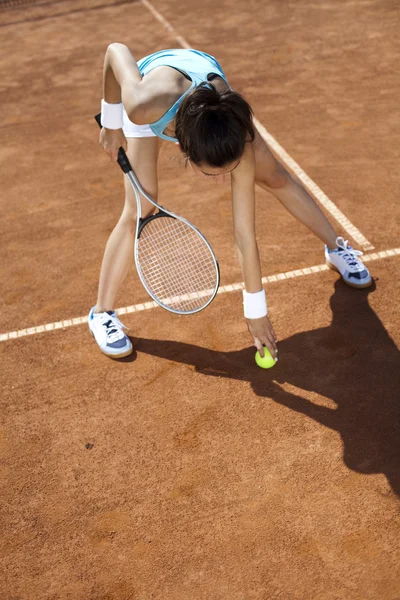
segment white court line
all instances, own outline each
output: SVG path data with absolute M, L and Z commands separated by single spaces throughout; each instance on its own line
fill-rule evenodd
M 305 188 L 332 216 L 351 237 L 361 246 L 363 250 L 373 250 L 374 247 L 346 216 L 338 208 L 310 177 L 303 170 L 296 162 L 282 147 L 255 117 L 254 121 L 262 137 L 275 153 L 283 164 L 300 180 Z M 175 38 L 182 47 L 189 49 L 192 47 L 188 43 L 182 36 L 178 35 L 174 28 L 148 0 L 139 0 L 155 17 Z
M 72 326 L 87 323 L 87 316 L 50 323 L 36 327 L 32 327 L 16 331 L 0 334 L 0 342 L 59 329 L 65 329 Z M 262 278 L 262 283 L 265 284 L 304 276 L 329 270 L 325 263 L 324 264 L 298 269 L 269 276 Z M 121 315 L 153 309 L 158 306 L 153 300 L 147 302 L 120 308 L 116 310 L 117 314 Z M 384 251 L 373 253 L 368 255 L 364 255 L 363 262 L 368 262 L 384 258 L 400 255 L 400 247 Z M 240 282 L 219 287 L 218 294 L 222 294 L 240 290 L 244 288 L 244 282 Z
M 169 32 L 173 34 L 175 38 L 181 46 L 185 48 L 190 49 L 191 47 L 184 38 L 177 34 L 174 28 L 153 6 L 148 0 L 139 0 L 155 17 Z

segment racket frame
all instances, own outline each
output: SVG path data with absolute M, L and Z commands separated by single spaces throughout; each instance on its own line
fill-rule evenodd
M 219 265 L 211 246 L 203 234 L 193 225 L 183 217 L 176 215 L 159 204 L 143 189 L 132 167 L 124 149 L 121 146 L 119 149 L 117 162 L 129 181 L 134 192 L 137 206 L 136 228 L 134 250 L 134 257 L 137 271 L 142 284 L 150 297 L 161 307 L 170 312 L 181 315 L 186 315 L 195 314 L 205 309 L 213 300 L 217 294 L 220 282 L 220 276 Z M 199 308 L 183 311 L 178 310 L 164 303 L 154 295 L 147 285 L 146 281 L 141 270 L 138 258 L 138 244 L 141 232 L 150 220 L 166 216 L 178 220 L 184 223 L 196 233 L 202 240 L 208 248 L 214 264 L 216 275 L 216 282 L 214 290 L 207 302 Z M 140 194 L 159 211 L 144 219 L 141 218 L 141 209 Z M 96 121 L 101 128 L 101 112 L 94 117 Z

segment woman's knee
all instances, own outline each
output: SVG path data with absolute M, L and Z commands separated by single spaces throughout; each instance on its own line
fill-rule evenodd
M 256 165 L 256 174 L 255 178 L 257 184 L 264 188 L 273 189 L 278 189 L 285 186 L 289 178 L 289 174 L 280 162 L 276 159 L 258 130 L 256 130 L 256 136 L 253 144 L 254 148 Z
M 288 173 L 283 167 L 279 166 L 280 167 L 272 172 L 265 175 L 264 181 L 266 186 L 271 189 L 278 189 L 284 187 L 287 183 L 289 179 Z
M 264 188 L 275 190 L 282 188 L 287 184 L 290 178 L 289 174 L 284 167 L 277 162 L 274 168 L 266 170 L 263 172 L 259 173 L 256 182 L 259 185 Z
M 128 147 L 127 154 L 136 175 L 145 191 L 153 200 L 157 201 L 158 186 L 157 171 L 157 161 L 160 148 L 160 140 L 153 138 L 128 138 Z M 137 203 L 135 193 L 129 180 L 126 176 L 124 179 L 125 189 L 125 203 L 122 216 L 123 220 L 129 222 L 132 227 L 136 225 Z M 155 210 L 154 206 L 140 194 L 141 212 L 141 217 L 144 218 L 152 214 Z
M 136 196 L 130 183 L 126 178 L 125 181 L 125 202 L 123 212 L 124 219 L 129 219 L 135 223 L 137 215 L 137 203 Z M 141 217 L 145 218 L 153 213 L 156 209 L 151 203 L 140 195 L 141 211 Z M 157 187 L 155 183 L 152 190 L 146 190 L 152 199 L 157 202 Z

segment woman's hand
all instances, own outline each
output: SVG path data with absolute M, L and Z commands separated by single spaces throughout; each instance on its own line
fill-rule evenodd
M 272 357 L 276 358 L 277 355 L 276 336 L 269 320 L 267 316 L 256 319 L 247 319 L 248 328 L 250 333 L 254 340 L 254 344 L 262 357 L 264 356 L 264 351 L 263 346 L 266 346 L 270 352 Z
M 102 128 L 100 133 L 100 137 L 99 142 L 110 158 L 111 161 L 117 161 L 119 148 L 122 147 L 126 152 L 127 148 L 127 141 L 124 134 L 122 129 L 114 130 Z

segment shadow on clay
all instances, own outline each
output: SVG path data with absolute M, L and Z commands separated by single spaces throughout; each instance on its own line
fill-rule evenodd
M 340 434 L 344 444 L 344 461 L 348 468 L 363 474 L 381 473 L 386 476 L 395 493 L 400 495 L 400 353 L 368 301 L 368 294 L 375 292 L 375 284 L 366 290 L 352 290 L 339 280 L 330 301 L 333 322 L 327 327 L 299 333 L 279 342 L 279 362 L 272 370 L 264 371 L 255 366 L 253 346 L 231 352 L 220 352 L 185 343 L 160 340 L 136 339 L 135 346 L 138 351 L 195 367 L 196 371 L 209 376 L 223 377 L 250 382 L 255 393 L 305 415 Z M 306 394 L 313 392 L 331 400 L 336 404 L 336 409 L 318 405 L 303 397 L 284 390 L 280 384 L 290 384 Z

